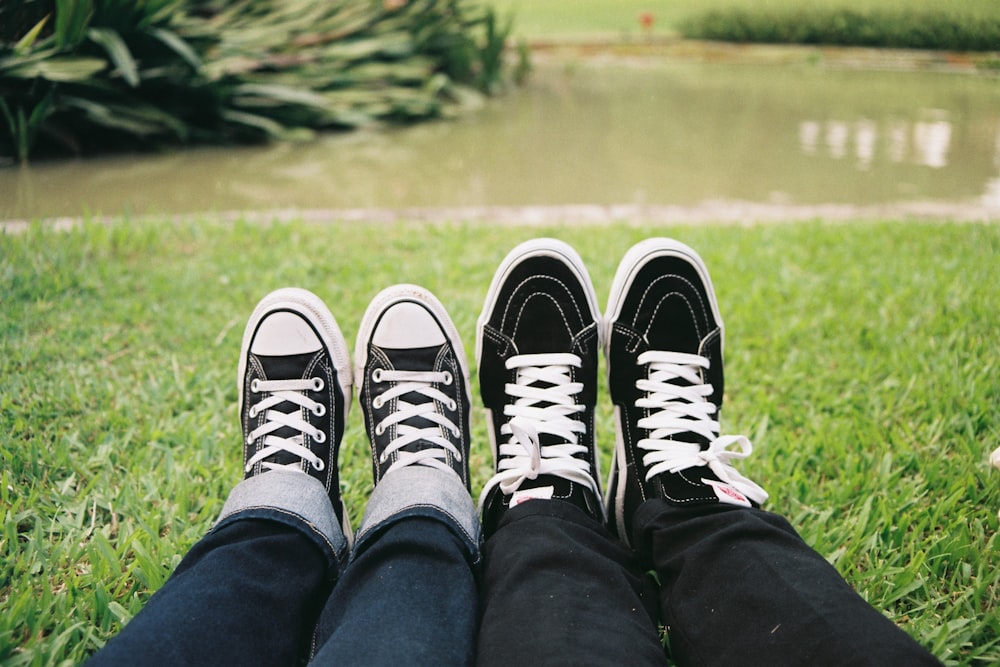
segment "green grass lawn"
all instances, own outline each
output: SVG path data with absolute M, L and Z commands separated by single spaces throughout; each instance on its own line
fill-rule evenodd
M 12 665 L 77 663 L 117 631 L 164 581 L 188 548 L 209 528 L 240 473 L 236 367 L 242 328 L 258 298 L 283 284 L 308 287 L 326 299 L 351 344 L 367 302 L 384 286 L 407 280 L 434 290 L 450 310 L 471 355 L 475 321 L 495 266 L 513 244 L 536 235 L 556 235 L 575 245 L 587 262 L 603 303 L 619 258 L 633 243 L 649 235 L 672 235 L 700 249 L 713 273 L 727 327 L 727 431 L 749 434 L 757 450 L 741 470 L 770 490 L 769 509 L 783 514 L 872 603 L 949 664 L 984 665 L 1000 663 L 1000 544 L 996 535 L 1000 502 L 1000 473 L 987 466 L 988 452 L 1000 443 L 1000 371 L 998 367 L 996 286 L 1000 284 L 1000 226 L 876 223 L 656 228 L 636 224 L 555 228 L 495 227 L 480 224 L 396 225 L 226 224 L 205 219 L 175 224 L 129 221 L 64 233 L 39 230 L 0 237 L 0 509 L 0 663 Z M 341 456 L 343 490 L 354 517 L 359 517 L 372 483 L 359 412 L 354 406 Z M 473 419 L 473 491 L 477 494 L 492 468 L 481 407 Z M 605 392 L 597 432 L 606 464 L 614 436 Z
M 819 10 L 831 9 L 894 10 L 909 12 L 943 10 L 956 15 L 995 15 L 998 10 L 996 0 L 964 0 L 942 3 L 936 0 L 487 0 L 502 12 L 512 12 L 515 18 L 515 34 L 530 38 L 597 36 L 609 37 L 636 36 L 642 34 L 639 16 L 648 12 L 654 16 L 654 34 L 673 34 L 681 21 L 712 10 L 735 8 L 766 12 L 793 10 L 804 8 Z

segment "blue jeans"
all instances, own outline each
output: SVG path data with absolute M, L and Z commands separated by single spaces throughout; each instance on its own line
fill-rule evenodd
M 320 483 L 297 472 L 273 471 L 241 482 L 233 491 L 213 529 L 191 549 L 171 577 L 135 618 L 87 664 L 96 665 L 146 664 L 291 665 L 311 659 L 313 664 L 470 664 L 474 652 L 479 561 L 478 521 L 468 492 L 456 476 L 431 468 L 408 468 L 384 477 L 373 493 L 352 551 Z

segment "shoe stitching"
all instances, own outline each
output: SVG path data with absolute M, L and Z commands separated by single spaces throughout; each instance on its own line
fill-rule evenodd
M 502 350 L 497 351 L 499 355 L 504 358 L 510 354 L 512 348 L 516 351 L 516 346 L 506 335 L 499 331 L 489 324 L 483 326 L 482 332 L 485 337 L 502 346 Z
M 702 299 L 701 292 L 694 283 L 681 275 L 673 274 L 656 277 L 645 289 L 633 317 L 633 326 L 635 326 L 638 316 L 642 309 L 642 305 L 656 284 L 662 280 L 676 279 L 688 285 L 697 296 L 700 303 L 701 309 L 706 322 L 711 322 L 712 320 L 709 316 Z M 669 296 L 678 292 L 674 291 L 665 296 Z
M 632 428 L 626 428 L 626 432 L 628 451 L 632 452 L 634 467 L 636 471 L 636 479 L 640 494 L 641 501 L 648 500 L 650 496 L 646 490 L 645 465 L 642 460 L 642 452 L 639 451 L 637 442 L 632 439 L 634 434 Z M 641 419 L 648 416 L 649 408 L 634 408 L 640 411 L 640 416 L 634 421 L 630 419 L 626 423 L 630 424 L 637 423 Z M 626 414 L 631 413 L 631 407 L 628 407 Z
M 514 300 L 513 296 L 517 294 L 526 283 L 535 279 L 552 281 L 561 286 L 569 300 L 572 304 L 581 322 L 585 320 L 574 295 L 565 282 L 556 277 L 544 274 L 535 274 L 527 277 L 519 283 L 511 293 L 511 298 L 508 299 L 505 305 L 500 328 L 504 328 L 502 325 L 506 322 L 509 309 Z M 529 298 L 538 294 L 544 294 L 551 297 L 549 293 L 537 290 L 524 300 L 525 304 Z
M 658 311 L 665 302 L 672 297 L 676 296 L 681 298 L 688 307 L 691 312 L 692 318 L 699 344 L 703 337 L 701 333 L 701 326 L 696 314 L 691 306 L 691 300 L 683 293 L 675 291 L 666 294 L 661 297 L 653 310 L 653 313 L 646 325 L 645 334 L 647 339 L 653 323 L 656 319 Z M 702 304 L 702 314 L 708 317 Z M 650 346 L 655 349 L 655 346 Z M 706 322 L 710 321 L 706 319 Z
M 457 424 L 462 432 L 457 438 L 446 429 L 441 429 L 446 432 L 446 437 L 453 442 L 457 441 L 458 449 L 463 452 L 467 463 L 468 449 L 466 441 L 464 404 L 465 400 L 464 374 L 449 342 L 442 345 L 435 360 L 434 369 L 439 371 L 443 368 L 450 371 L 452 375 L 452 386 L 456 394 L 456 406 Z M 453 469 L 456 464 L 452 453 L 446 451 L 446 461 Z M 465 473 L 466 467 L 463 463 L 459 475 L 463 482 L 469 484 Z
M 582 329 L 572 337 L 571 350 L 579 350 L 581 358 L 587 356 L 590 340 L 594 337 L 598 330 L 598 322 L 593 322 Z
M 714 361 L 711 355 L 711 349 L 708 349 L 709 344 L 715 339 L 721 338 L 722 333 L 720 328 L 717 325 L 713 330 L 708 333 L 702 340 L 698 354 L 707 358 L 710 362 Z M 703 374 L 706 370 L 708 369 L 703 369 Z
M 552 295 L 546 292 L 535 292 L 528 295 L 521 304 L 520 308 L 513 324 L 512 333 L 519 329 L 522 316 L 526 307 L 531 300 L 536 297 L 543 297 L 549 299 L 556 308 L 571 338 L 574 334 L 573 330 L 565 315 L 563 308 L 559 301 L 555 299 Z
M 717 360 L 712 354 L 711 342 L 722 337 L 722 332 L 720 327 L 716 326 L 716 328 L 709 332 L 702 340 L 699 350 L 700 354 L 709 360 L 710 368 L 713 364 L 722 363 L 721 354 Z M 716 415 L 716 420 L 721 422 L 721 413 L 723 397 L 719 396 L 716 405 L 717 410 Z M 703 383 L 707 383 L 707 374 L 709 369 L 699 369 L 699 374 L 702 379 Z M 712 397 L 715 397 L 715 388 L 713 384 L 713 392 Z
M 591 476 L 598 484 L 597 496 L 599 505 L 600 494 L 599 483 L 600 472 L 597 468 L 596 435 L 594 420 L 594 410 L 588 405 L 580 420 L 587 429 L 580 440 L 589 435 L 590 442 L 587 446 L 587 455 L 589 459 Z M 585 378 L 581 377 L 583 373 L 583 367 L 570 367 L 570 381 L 580 383 L 586 386 Z M 559 498 L 569 498 L 578 484 L 568 479 L 570 485 L 568 492 L 565 496 L 553 496 Z M 583 336 L 596 331 L 597 323 L 587 326 L 588 331 L 580 334 Z M 590 506 L 590 502 L 585 493 L 584 498 L 587 505 Z
M 328 390 L 328 397 L 327 414 L 317 419 L 321 421 L 327 421 L 331 427 L 328 436 L 328 461 L 326 461 L 326 479 L 324 485 L 329 494 L 333 484 L 333 474 L 336 469 L 337 463 L 339 443 L 337 441 L 337 426 L 335 421 L 336 407 L 335 387 L 337 383 L 337 377 L 331 363 L 323 364 L 323 358 L 330 356 L 325 347 L 317 352 L 306 368 L 303 377 L 311 377 L 314 369 L 319 365 L 320 371 L 326 375 L 326 386 Z M 300 408 L 300 413 L 311 425 L 313 416 L 304 408 Z M 302 470 L 308 473 L 308 469 Z
M 380 458 L 376 452 L 375 417 L 373 409 L 374 391 L 372 387 L 371 372 L 375 368 L 391 368 L 392 366 L 387 356 L 381 349 L 374 345 L 370 345 L 369 358 L 363 370 L 364 376 L 363 387 L 368 398 L 364 402 L 364 409 L 367 416 L 368 436 L 372 445 L 370 454 L 372 458 L 373 466 L 376 475 L 372 483 L 376 485 L 383 475 Z M 389 442 L 394 436 L 396 425 L 390 425 Z M 397 399 L 393 398 L 390 403 L 390 412 L 395 410 L 395 403 Z M 372 361 L 372 357 L 376 357 L 379 365 L 375 366 Z
M 620 478 L 623 473 L 625 477 L 624 484 L 616 479 L 615 485 L 622 484 L 621 512 L 624 523 L 624 514 L 627 503 L 626 496 L 628 492 L 628 467 L 630 454 L 633 466 L 636 471 L 636 485 L 640 498 L 640 504 L 648 499 L 643 481 L 641 460 L 637 460 L 635 456 L 637 448 L 632 439 L 632 428 L 623 428 L 624 461 L 619 461 L 616 455 L 614 464 L 617 469 L 613 471 L 613 476 Z M 643 339 L 628 326 L 617 321 L 612 321 L 612 330 L 627 337 L 626 352 L 633 353 Z M 630 424 L 634 422 L 629 416 L 634 407 L 625 402 L 622 406 L 622 420 L 624 424 Z M 625 534 L 628 530 L 628 525 L 619 525 L 619 530 Z M 614 516 L 617 523 L 620 508 L 616 507 Z M 613 502 L 617 501 L 617 497 L 609 495 Z
M 671 501 L 679 504 L 701 502 L 708 500 L 716 500 L 715 496 L 706 494 L 701 496 L 690 498 L 675 498 L 668 493 L 666 488 L 660 480 L 657 480 L 661 487 L 664 497 Z M 703 489 L 705 485 L 696 483 L 688 479 L 685 475 L 686 469 L 674 474 L 679 477 L 690 486 L 699 489 Z
M 629 326 L 616 321 L 612 323 L 612 333 L 620 333 L 628 338 L 625 348 L 628 353 L 634 353 L 638 349 L 639 345 L 643 340 L 643 338 Z
M 254 445 L 247 441 L 246 435 L 255 430 L 250 428 L 249 407 L 250 384 L 253 377 L 258 376 L 263 379 L 266 378 L 262 366 L 256 356 L 251 353 L 248 356 L 248 369 L 244 376 L 242 415 L 243 427 L 244 456 L 243 461 L 249 460 L 252 456 L 251 449 Z M 260 469 L 261 465 L 258 461 L 253 470 L 253 475 L 260 474 Z M 262 415 L 257 420 L 257 426 L 259 426 L 264 417 Z

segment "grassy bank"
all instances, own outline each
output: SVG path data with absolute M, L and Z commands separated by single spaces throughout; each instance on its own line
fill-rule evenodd
M 677 27 L 685 37 L 708 40 L 748 43 L 826 45 L 964 51 L 1000 51 L 1000 10 L 988 15 L 961 14 L 939 9 L 907 9 L 896 8 L 858 9 L 841 7 L 811 8 L 779 8 L 768 10 L 734 8 L 713 10 L 684 19 Z
M 992 0 L 965 0 L 944 6 L 933 0 L 745 0 L 549 0 L 541 3 L 525 0 L 492 0 L 500 11 L 513 11 L 518 32 L 530 38 L 598 36 L 635 38 L 646 34 L 740 41 L 847 44 L 886 46 L 912 46 L 918 48 L 999 49 L 1000 11 Z M 652 27 L 644 27 L 640 18 L 644 13 L 653 19 Z
M 995 286 L 1000 283 L 1000 226 L 869 224 L 655 229 L 624 226 L 538 229 L 460 225 L 231 225 L 202 220 L 174 225 L 127 222 L 66 233 L 33 232 L 0 238 L 0 426 L 2 531 L 0 538 L 0 662 L 13 665 L 79 662 L 136 612 L 211 524 L 240 473 L 235 374 L 242 327 L 256 300 L 272 288 L 293 283 L 313 289 L 327 301 L 351 344 L 368 300 L 386 285 L 407 280 L 428 286 L 446 303 L 471 353 L 475 321 L 495 265 L 515 242 L 546 233 L 572 242 L 586 259 L 603 303 L 618 259 L 631 244 L 650 234 L 674 235 L 700 249 L 711 268 L 727 326 L 727 430 L 748 433 L 757 451 L 742 470 L 771 491 L 770 509 L 785 514 L 867 599 L 950 664 L 994 664 L 1000 660 L 1000 545 L 996 536 L 1000 477 L 985 461 L 1000 437 L 1000 374 L 997 367 Z M 356 405 L 341 454 L 343 489 L 354 517 L 359 517 L 372 481 Z M 474 413 L 473 488 L 478 493 L 492 466 L 481 408 Z M 614 435 L 605 392 L 597 433 L 606 463 Z

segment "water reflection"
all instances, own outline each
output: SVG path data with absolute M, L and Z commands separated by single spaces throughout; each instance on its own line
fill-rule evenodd
M 811 156 L 825 155 L 838 160 L 853 155 L 856 159 L 858 168 L 863 171 L 871 169 L 878 150 L 882 149 L 890 161 L 896 163 L 909 162 L 913 164 L 939 169 L 947 166 L 953 128 L 945 110 L 918 110 L 918 115 L 937 116 L 938 120 L 922 120 L 914 122 L 903 120 L 890 120 L 886 128 L 880 128 L 877 122 L 866 118 L 850 122 L 839 120 L 816 121 L 806 120 L 800 122 L 798 131 L 800 147 L 803 154 Z M 885 138 L 881 146 L 878 142 L 883 135 Z
M 287 208 L 314 209 L 553 205 L 692 205 L 729 200 L 794 204 L 880 204 L 915 201 L 970 202 L 1000 210 L 1000 87 L 992 78 L 924 73 L 833 71 L 815 68 L 647 63 L 559 64 L 540 68 L 529 87 L 490 103 L 483 111 L 455 122 L 433 123 L 391 132 L 365 132 L 323 138 L 311 143 L 235 149 L 200 149 L 155 156 L 105 158 L 0 170 L 0 219 L 104 213 L 158 213 Z

